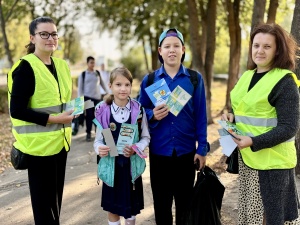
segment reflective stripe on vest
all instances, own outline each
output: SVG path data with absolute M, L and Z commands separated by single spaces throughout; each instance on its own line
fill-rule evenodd
M 249 125 L 257 126 L 268 127 L 276 127 L 277 125 L 277 118 L 258 118 L 242 116 L 235 116 L 235 119 L 236 123 L 241 123 Z M 286 141 L 287 142 L 294 141 L 295 139 L 295 137 L 292 137 L 292 138 Z M 251 132 L 247 133 L 247 136 L 253 137 L 254 136 Z
M 59 124 L 47 124 L 47 126 L 46 127 L 35 124 L 31 125 L 21 126 L 13 126 L 13 128 L 18 134 L 33 133 L 39 133 L 46 132 L 57 131 L 67 127 L 71 127 L 71 124 L 65 124 L 67 125 Z
M 37 58 L 33 53 L 25 56 L 14 65 L 8 75 L 8 93 L 9 105 L 10 103 L 10 95 L 13 84 L 12 73 L 18 66 L 22 60 L 26 60 L 30 65 L 34 73 L 35 81 L 35 88 L 33 96 L 31 96 L 28 108 L 34 111 L 52 115 L 54 116 L 64 111 L 66 101 L 67 102 L 71 100 L 72 82 L 69 67 L 65 61 L 51 56 L 57 75 L 57 80 L 41 60 Z M 41 156 L 45 156 L 57 154 L 64 148 L 68 151 L 71 143 L 71 124 L 57 124 L 49 123 L 45 126 L 40 125 L 16 119 L 11 117 L 11 119 L 13 126 L 12 132 L 16 140 L 14 146 L 23 152 L 32 155 Z
M 235 115 L 235 120 L 237 128 L 250 136 L 257 136 L 266 133 L 278 125 L 277 116 L 275 108 L 271 106 L 268 100 L 268 96 L 276 84 L 287 74 L 291 75 L 293 73 L 289 70 L 273 69 L 263 76 L 248 93 L 248 88 L 255 72 L 255 70 L 245 72 L 231 92 L 231 99 L 232 105 Z M 250 147 L 240 150 L 243 161 L 248 167 L 260 170 L 279 169 L 287 169 L 294 168 L 297 160 L 296 153 L 296 149 L 294 143 L 295 137 L 291 138 L 291 139 L 270 148 L 266 148 L 255 152 L 252 151 Z

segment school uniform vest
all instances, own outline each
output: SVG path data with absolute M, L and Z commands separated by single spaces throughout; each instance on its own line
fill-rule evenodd
M 106 184 L 111 187 L 115 186 L 114 185 L 115 165 L 115 157 L 110 157 L 109 155 L 100 159 L 98 166 L 98 177 Z M 106 103 L 102 101 L 95 108 L 95 118 L 93 121 L 101 131 L 103 129 L 109 128 L 110 121 L 111 115 L 110 106 L 106 104 Z M 133 185 L 135 181 L 145 171 L 146 163 L 144 158 L 140 158 L 137 154 L 130 155 L 130 164 L 132 181 Z M 132 99 L 130 101 L 131 110 L 130 121 L 131 124 L 137 124 L 137 120 L 141 112 L 141 107 L 140 103 Z M 139 136 L 138 132 L 136 132 L 133 143 L 139 142 Z
M 268 100 L 268 96 L 276 84 L 286 75 L 292 75 L 292 72 L 288 70 L 277 69 L 273 69 L 263 76 L 248 93 L 249 86 L 255 70 L 247 71 L 243 74 L 234 88 L 230 93 L 232 106 L 235 116 L 235 120 L 237 128 L 249 136 L 258 136 L 271 130 L 277 126 L 277 116 L 275 108 L 271 106 Z M 249 147 L 245 148 L 240 151 L 243 161 L 248 167 L 259 170 L 282 169 L 289 169 L 295 167 L 297 161 L 295 144 L 294 142 L 295 138 L 272 147 L 253 152 Z M 295 75 L 292 76 L 296 79 Z
M 71 100 L 72 82 L 69 67 L 65 61 L 51 56 L 57 73 L 58 82 L 42 61 L 33 54 L 30 54 L 25 56 L 14 65 L 8 74 L 8 101 L 10 105 L 10 95 L 13 84 L 12 73 L 18 66 L 22 60 L 28 61 L 33 70 L 35 78 L 35 88 L 33 96 L 30 99 L 28 107 L 33 110 L 43 113 L 46 113 L 52 115 L 56 115 L 63 112 L 65 103 Z M 69 151 L 71 142 L 71 124 L 58 124 L 48 123 L 45 127 L 37 124 L 15 119 L 10 117 L 13 126 L 12 128 L 12 132 L 16 140 L 14 144 L 15 147 L 25 153 L 37 156 L 47 156 L 59 153 L 64 146 L 67 151 Z

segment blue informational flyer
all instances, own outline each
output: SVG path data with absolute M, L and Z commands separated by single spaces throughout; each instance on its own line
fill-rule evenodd
M 187 103 L 191 97 L 191 95 L 178 85 L 172 92 L 169 97 L 166 103 L 168 107 L 173 115 L 177 116 L 179 113 Z
M 117 142 L 117 146 L 118 154 L 123 154 L 123 150 L 126 145 L 127 145 L 131 146 L 133 143 L 134 137 L 137 129 L 137 125 L 134 124 L 122 123 L 119 135 Z
M 75 111 L 71 114 L 74 115 L 78 115 L 83 113 L 84 111 L 84 97 L 82 96 L 77 98 L 76 98 L 72 100 L 71 101 L 66 103 L 66 106 L 65 111 L 68 111 L 73 110 Z
M 171 92 L 164 78 L 163 78 L 158 81 L 147 87 L 145 90 L 153 104 L 156 106 L 160 105 L 161 104 L 166 103 Z

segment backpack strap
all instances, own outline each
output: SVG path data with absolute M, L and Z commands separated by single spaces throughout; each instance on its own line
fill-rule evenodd
M 145 87 L 147 87 L 153 84 L 154 82 L 155 72 L 151 72 L 153 73 L 148 74 L 147 86 Z
M 99 77 L 99 81 L 100 85 L 104 90 L 105 88 L 104 89 L 102 83 L 101 85 L 101 80 L 104 84 L 104 82 L 99 71 L 97 70 L 95 70 L 98 77 Z
M 83 92 L 84 90 L 84 84 L 86 71 L 83 71 L 82 74 L 82 80 Z M 99 71 L 98 70 L 94 70 L 96 71 L 96 75 L 99 77 L 100 81 L 100 86 L 101 84 L 101 76 Z
M 198 73 L 195 71 L 188 68 L 187 69 L 190 75 L 190 79 L 192 84 L 193 84 L 194 88 L 194 91 L 197 87 L 198 83 Z
M 195 91 L 196 87 L 197 89 L 198 81 L 198 73 L 195 71 L 188 68 L 187 69 L 190 75 L 190 80 L 193 85 Z M 147 87 L 153 84 L 154 82 L 155 72 L 151 72 L 153 73 L 148 74 L 147 86 L 145 87 Z
M 141 128 L 143 116 L 144 116 L 143 113 L 143 107 L 140 107 L 140 112 L 138 116 L 137 122 L 138 126 L 139 137 L 139 141 L 141 138 L 142 128 Z
M 86 71 L 83 71 L 81 75 L 82 77 L 82 87 L 83 91 L 82 89 L 83 93 L 84 93 L 84 84 Z

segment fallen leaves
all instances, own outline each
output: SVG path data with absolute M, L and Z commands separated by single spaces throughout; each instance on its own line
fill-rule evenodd
M 14 138 L 11 131 L 11 122 L 8 114 L 2 113 L 0 115 L 0 173 L 4 173 L 2 172 L 7 168 L 12 166 L 10 162 L 10 153 L 12 145 L 15 139 Z

